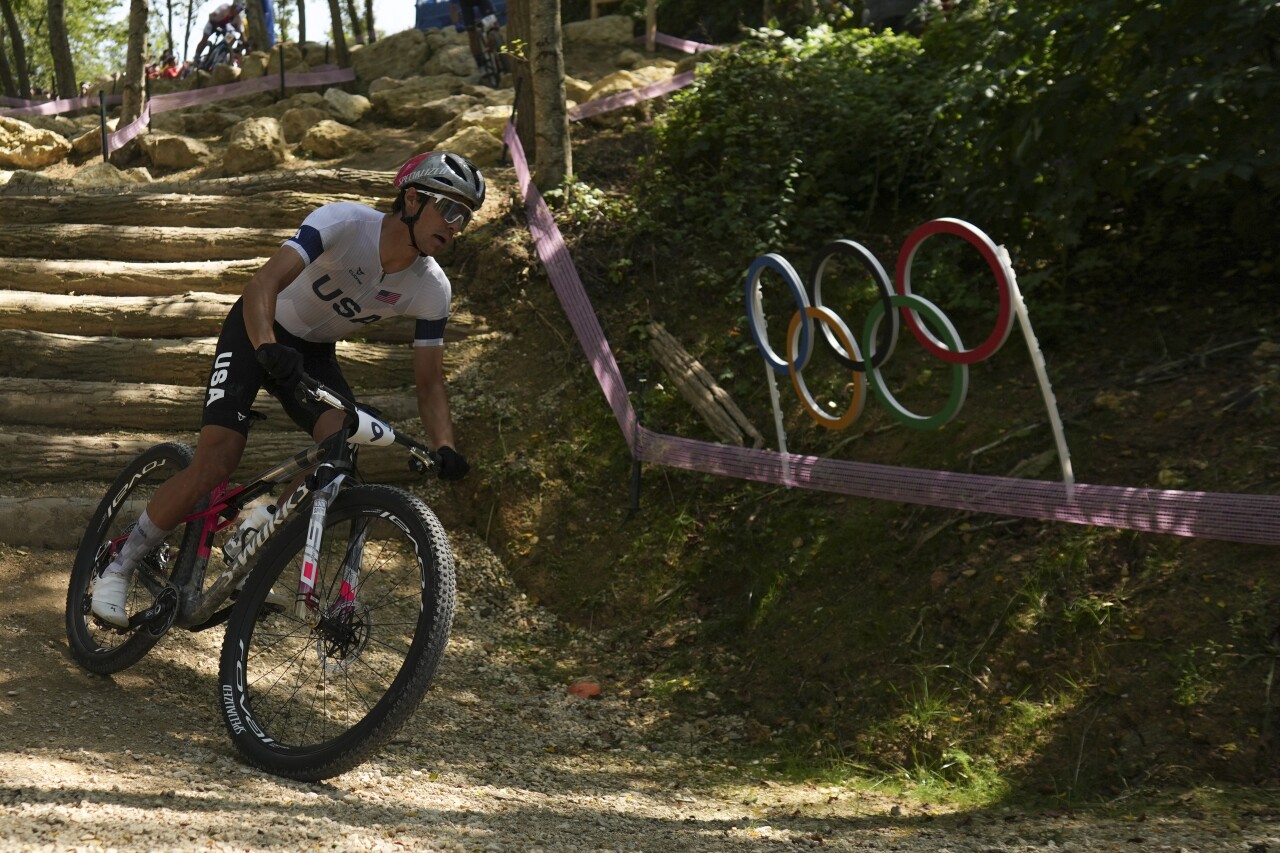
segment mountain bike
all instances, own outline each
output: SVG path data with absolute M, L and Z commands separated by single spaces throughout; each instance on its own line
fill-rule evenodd
M 219 37 L 211 39 L 204 50 L 193 62 L 192 67 L 211 73 L 215 67 L 222 64 L 239 65 L 242 56 L 245 52 L 245 46 L 239 36 L 234 29 L 224 28 Z
M 500 85 L 502 74 L 509 72 L 509 61 L 504 52 L 505 45 L 497 17 L 490 13 L 473 24 L 481 44 L 483 64 L 480 70 L 482 82 L 491 88 L 496 88 Z
M 119 629 L 96 618 L 90 609 L 93 585 L 120 548 L 157 487 L 193 461 L 192 449 L 178 442 L 160 443 L 140 453 L 112 483 L 93 515 L 75 557 L 67 596 L 66 625 L 72 656 L 89 671 L 107 675 L 137 663 L 174 625 L 195 632 L 226 623 L 220 659 L 217 700 L 228 732 L 238 751 L 252 764 L 274 774 L 305 781 L 323 780 L 353 768 L 386 743 L 410 717 L 431 683 L 449 637 L 455 604 L 454 560 L 443 526 L 423 501 L 400 488 L 362 483 L 355 466 L 359 447 L 398 445 L 408 451 L 410 469 L 424 474 L 439 463 L 434 451 L 380 419 L 376 414 L 305 377 L 303 392 L 346 413 L 344 428 L 239 486 L 222 483 L 135 568 L 126 606 L 130 616 L 128 627 Z M 245 530 L 242 512 L 305 473 L 301 481 L 259 528 Z

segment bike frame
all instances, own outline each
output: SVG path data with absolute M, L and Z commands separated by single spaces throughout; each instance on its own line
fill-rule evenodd
M 194 631 L 218 625 L 230 615 L 230 606 L 218 610 L 248 573 L 251 558 L 298 507 L 311 497 L 311 516 L 299 571 L 295 613 L 300 619 L 317 610 L 320 604 L 314 585 L 327 510 L 348 477 L 354 475 L 359 445 L 386 446 L 396 442 L 410 450 L 412 468 L 420 473 L 435 465 L 438 458 L 425 446 L 399 433 L 372 413 L 309 379 L 302 386 L 316 399 L 348 413 L 343 429 L 256 476 L 248 483 L 234 488 L 224 481 L 210 494 L 207 506 L 186 516 L 181 523 L 188 528 L 179 553 L 187 552 L 188 537 L 196 535 L 195 558 L 179 565 L 172 581 L 151 577 L 154 596 L 164 589 L 174 587 L 179 595 L 175 623 Z M 202 591 L 214 536 L 235 523 L 246 504 L 307 471 L 311 471 L 279 507 L 269 522 L 250 536 L 230 564 L 207 591 Z M 343 569 L 343 581 L 335 608 L 354 602 L 361 565 L 350 556 L 359 553 L 364 530 L 354 534 Z M 114 544 L 121 548 L 127 535 Z M 140 580 L 149 580 L 144 572 Z

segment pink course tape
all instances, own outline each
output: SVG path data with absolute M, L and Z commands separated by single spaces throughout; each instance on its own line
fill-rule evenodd
M 508 125 L 504 138 L 511 152 L 535 245 L 559 299 L 634 457 L 641 461 L 710 474 L 875 499 L 1010 516 L 1258 544 L 1280 544 L 1280 496 L 1168 490 L 1063 483 L 917 469 L 799 455 L 706 442 L 655 432 L 639 425 L 617 363 L 546 202 L 532 182 L 526 158 L 513 125 Z
M 125 127 L 109 134 L 107 147 L 109 152 L 117 150 L 134 138 L 148 125 L 149 113 L 157 113 L 279 88 L 282 84 L 278 75 L 268 75 L 263 77 L 201 89 L 157 95 L 144 107 L 142 115 Z M 325 70 L 301 73 L 286 72 L 283 86 L 290 88 L 345 82 L 355 79 L 355 71 L 349 68 L 330 68 Z

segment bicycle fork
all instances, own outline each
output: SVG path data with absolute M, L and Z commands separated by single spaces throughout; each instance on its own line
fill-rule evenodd
M 295 606 L 295 616 L 305 620 L 322 606 L 316 591 L 317 571 L 329 505 L 337 494 L 345 475 L 339 474 L 332 482 L 313 493 L 311 514 L 301 563 Z M 358 531 L 350 538 L 341 570 L 341 585 L 332 609 L 336 611 L 353 606 L 358 583 L 366 526 L 356 521 Z

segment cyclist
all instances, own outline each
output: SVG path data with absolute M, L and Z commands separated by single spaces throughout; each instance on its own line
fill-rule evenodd
M 211 37 L 215 32 L 222 33 L 229 31 L 235 34 L 237 43 L 242 45 L 246 44 L 244 36 L 246 29 L 244 13 L 244 6 L 242 0 L 235 0 L 235 2 L 222 4 L 215 8 L 209 15 L 201 39 L 196 48 L 194 54 L 197 58 L 201 56 Z
M 476 22 L 476 10 L 479 9 L 482 21 L 490 17 L 496 17 L 496 12 L 490 0 L 450 0 L 450 18 L 457 32 L 467 31 L 472 53 L 478 68 L 484 69 L 484 52 Z
M 307 216 L 299 228 L 251 278 L 223 324 L 208 382 L 200 432 L 193 463 L 160 485 L 124 545 L 96 583 L 92 595 L 92 614 L 113 625 L 128 626 L 124 604 L 133 569 L 209 492 L 235 472 L 246 445 L 250 407 L 262 386 L 275 396 L 292 420 L 319 442 L 342 427 L 344 413 L 297 395 L 304 372 L 349 398 L 354 397 L 336 359 L 336 340 L 360 333 L 367 324 L 395 315 L 416 317 L 413 364 L 419 417 L 440 459 L 438 474 L 442 480 L 460 480 L 470 469 L 465 457 L 457 451 L 445 386 L 443 337 L 451 300 L 451 284 L 434 257 L 448 248 L 485 201 L 485 179 L 470 161 L 450 152 L 429 152 L 409 159 L 392 181 L 398 193 L 390 214 L 351 201 L 324 205 Z

